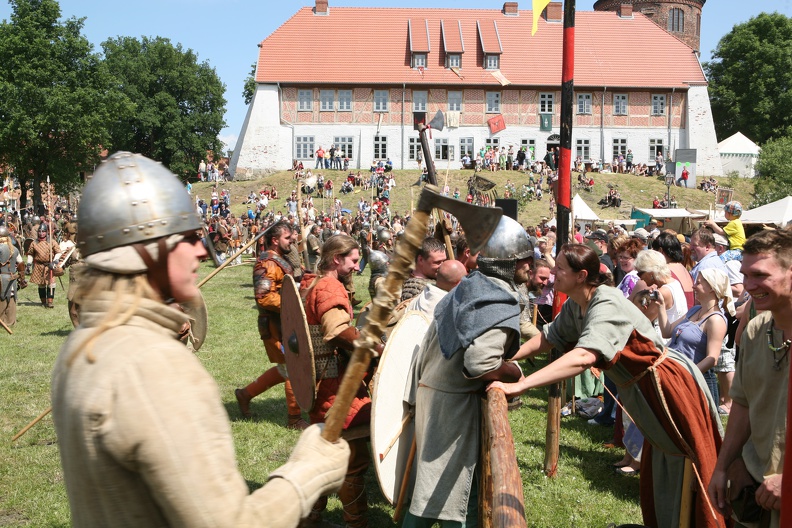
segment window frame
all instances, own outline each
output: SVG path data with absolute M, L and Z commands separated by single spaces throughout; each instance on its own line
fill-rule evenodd
M 667 99 L 665 94 L 652 94 L 651 102 L 652 106 L 651 111 L 651 115 L 656 116 L 661 116 L 666 115 L 666 103 Z M 658 106 L 660 108 L 658 111 Z
M 494 151 L 495 147 L 496 148 L 500 149 L 500 138 L 496 137 L 487 137 L 489 138 L 485 138 L 485 151 L 487 147 L 492 147 Z
M 490 114 L 497 114 L 501 113 L 501 92 L 497 91 L 487 91 L 485 95 L 485 113 Z M 491 101 L 490 98 L 493 97 L 497 100 L 495 101 Z
M 485 54 L 484 63 L 484 68 L 487 70 L 500 70 L 500 54 Z
M 349 89 L 339 89 L 337 95 L 337 111 L 342 112 L 351 112 L 352 108 L 353 90 Z
M 667 32 L 683 33 L 685 30 L 685 14 L 683 9 L 679 8 L 671 8 L 668 13 L 667 28 Z
M 612 158 L 617 158 L 620 154 L 626 157 L 628 149 L 627 142 L 627 138 L 613 138 L 612 143 Z
M 298 111 L 313 111 L 313 89 L 298 89 Z
M 555 93 L 551 92 L 540 92 L 539 97 L 539 114 L 554 114 Z
M 417 160 L 417 155 L 421 148 L 420 137 L 408 137 L 408 160 Z M 423 155 L 420 156 L 423 158 Z
M 334 138 L 333 143 L 336 147 L 342 151 L 342 158 L 347 158 L 352 159 L 352 154 L 354 151 L 354 136 L 338 136 Z
M 455 161 L 455 152 L 454 145 L 450 143 L 448 138 L 434 138 L 435 156 L 434 160 L 451 161 Z
M 577 93 L 577 115 L 592 115 L 592 93 Z M 580 108 L 582 103 L 582 109 Z
M 664 159 L 667 159 L 666 149 L 662 138 L 659 139 L 651 138 L 649 140 L 649 156 L 650 164 L 653 163 L 657 155 L 657 149 L 658 147 L 662 149 Z
M 331 112 L 335 111 L 335 90 L 320 89 L 320 111 L 325 112 Z M 327 99 L 328 95 L 332 95 L 332 99 Z
M 584 162 L 591 160 L 591 144 L 590 139 L 584 138 L 580 138 L 576 140 L 576 157 L 580 157 Z
M 295 136 L 295 155 L 296 159 L 307 160 L 314 158 L 315 150 L 315 136 Z M 307 149 L 307 156 L 301 156 L 301 149 Z
M 621 116 L 628 115 L 629 109 L 629 95 L 625 93 L 614 93 L 613 109 L 614 115 L 619 115 Z M 619 106 L 623 106 L 623 110 L 621 112 Z
M 389 110 L 389 104 L 390 94 L 388 90 L 374 90 L 374 103 L 373 112 L 382 112 L 387 113 Z M 384 109 L 382 106 L 384 103 Z
M 450 69 L 453 68 L 461 69 L 461 63 L 462 57 L 461 53 L 447 53 L 446 56 L 446 67 Z
M 412 68 L 416 69 L 421 68 L 427 69 L 428 60 L 427 53 L 423 52 L 414 52 L 412 55 Z
M 459 90 L 447 90 L 447 98 L 448 102 L 447 104 L 449 113 L 451 111 L 460 112 L 462 111 L 463 91 Z M 458 94 L 458 101 L 452 101 L 452 94 Z M 452 104 L 455 104 L 455 107 L 452 108 Z
M 412 106 L 414 112 L 426 112 L 428 105 L 428 90 L 413 90 L 412 95 L 413 102 Z M 418 96 L 418 94 L 422 94 L 420 98 Z M 422 99 L 420 102 L 419 99 Z
M 475 144 L 475 137 L 459 137 L 459 144 L 460 160 L 467 152 L 473 161 L 476 157 Z M 465 150 L 466 146 L 470 146 L 470 150 Z
M 380 160 L 384 160 L 388 158 L 387 147 L 387 136 L 383 135 L 375 135 L 373 139 L 374 151 L 374 159 Z

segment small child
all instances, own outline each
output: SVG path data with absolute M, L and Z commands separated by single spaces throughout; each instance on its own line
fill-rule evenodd
M 728 237 L 729 243 L 729 249 L 721 255 L 721 259 L 725 262 L 733 260 L 742 261 L 742 252 L 744 244 L 746 240 L 744 228 L 740 218 L 742 211 L 742 206 L 740 202 L 736 201 L 730 201 L 724 207 L 724 214 L 728 222 L 724 228 L 720 228 L 712 219 L 708 220 L 706 224 L 716 233 Z

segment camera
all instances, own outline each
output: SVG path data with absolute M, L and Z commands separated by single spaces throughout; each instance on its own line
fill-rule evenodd
M 654 290 L 649 293 L 649 299 L 654 301 L 659 300 L 659 292 L 658 290 Z

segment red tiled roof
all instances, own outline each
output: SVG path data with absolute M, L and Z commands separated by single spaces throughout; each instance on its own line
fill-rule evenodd
M 563 25 L 540 19 L 538 32 L 531 38 L 532 11 L 520 10 L 518 16 L 504 16 L 500 10 L 486 9 L 386 8 L 355 8 L 333 7 L 328 16 L 315 16 L 311 7 L 304 7 L 261 43 L 256 80 L 261 83 L 356 85 L 399 84 L 500 86 L 499 81 L 483 68 L 484 53 L 482 42 L 488 52 L 503 50 L 500 60 L 501 73 L 515 86 L 560 86 L 561 80 Z M 690 82 L 701 83 L 707 81 L 692 49 L 641 14 L 635 13 L 633 18 L 621 18 L 614 12 L 576 12 L 575 87 L 642 88 L 686 88 Z M 429 32 L 426 44 L 436 42 L 427 56 L 427 65 L 423 72 L 410 68 L 408 21 L 412 21 L 413 37 Z M 445 28 L 446 45 L 456 47 L 464 41 L 467 45 L 458 75 L 446 67 L 441 26 Z M 331 58 L 338 67 L 316 69 L 316 62 Z M 455 27 L 461 27 L 460 43 L 451 43 Z M 371 29 L 388 28 L 377 36 Z M 481 40 L 477 28 L 482 27 Z
M 443 51 L 450 53 L 464 53 L 464 40 L 462 34 L 461 24 L 459 20 L 452 20 L 447 23 L 443 20 L 440 21 L 443 40 Z
M 429 52 L 431 48 L 428 26 L 428 21 L 424 19 L 412 19 L 408 21 L 408 28 L 410 47 L 411 52 Z

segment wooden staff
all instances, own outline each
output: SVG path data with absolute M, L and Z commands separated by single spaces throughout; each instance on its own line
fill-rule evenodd
M 208 275 L 197 284 L 197 287 L 200 288 L 216 275 L 228 265 L 237 257 L 254 244 L 265 234 L 266 230 L 264 230 L 239 249 L 236 253 L 226 259 L 219 267 L 215 269 Z
M 393 519 L 396 524 L 400 521 L 408 485 L 409 485 L 410 476 L 417 448 L 416 439 L 414 435 L 412 441 L 405 468 L 405 471 L 401 482 L 398 496 L 396 502 Z
M 0 325 L 2 325 L 5 330 L 10 334 L 13 335 L 13 333 L 11 329 L 7 326 L 5 322 L 2 321 L 2 319 L 0 319 Z
M 52 411 L 52 406 L 50 406 L 26 426 L 12 438 L 11 442 L 13 443 L 47 415 Z

